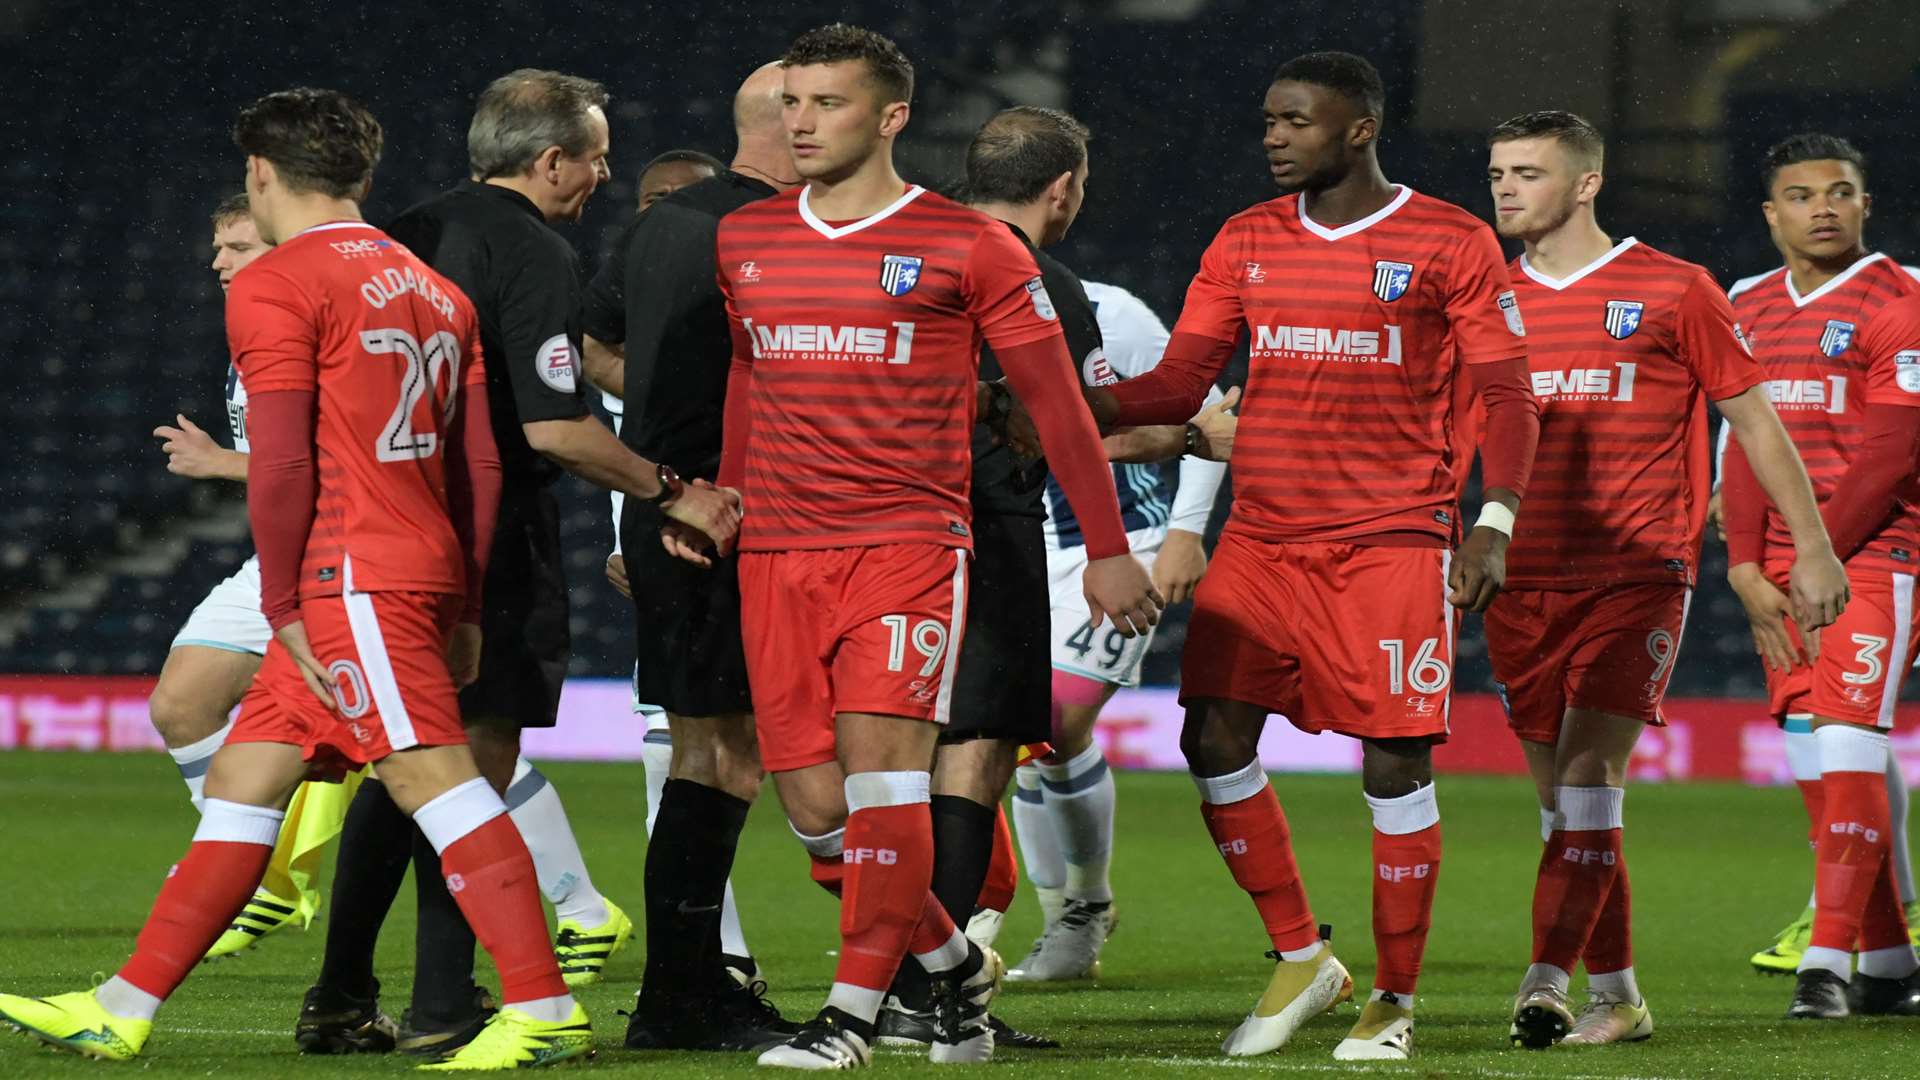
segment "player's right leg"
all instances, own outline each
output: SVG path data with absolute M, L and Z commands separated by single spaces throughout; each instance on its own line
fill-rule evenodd
M 249 559 L 240 569 L 216 585 L 195 609 L 177 634 L 149 704 L 150 715 L 182 774 L 197 809 L 207 764 L 225 738 L 230 718 L 267 650 L 272 633 L 259 608 L 258 559 Z M 208 952 L 209 959 L 236 954 L 257 944 L 263 937 L 294 923 L 305 925 L 320 905 L 312 884 L 325 843 L 337 832 L 342 805 L 323 797 L 310 813 L 301 799 L 290 812 L 259 890 Z M 303 886 L 292 878 L 296 866 L 307 884 Z
M 1330 932 L 1316 925 L 1292 850 L 1289 823 L 1257 757 L 1258 740 L 1269 713 L 1297 714 L 1301 703 L 1298 652 L 1290 629 L 1274 617 L 1273 602 L 1292 588 L 1281 565 L 1280 545 L 1261 543 L 1230 533 L 1222 536 L 1208 573 L 1197 588 L 1182 661 L 1182 703 L 1187 707 L 1180 746 L 1200 796 L 1203 822 L 1236 883 L 1249 895 L 1267 931 L 1275 963 L 1267 989 L 1222 1046 L 1227 1055 L 1251 1056 L 1279 1049 L 1306 1022 L 1352 996 L 1352 981 L 1323 938 Z
M 1894 877 L 1886 772 L 1890 755 L 1889 736 L 1901 682 L 1915 655 L 1914 576 L 1849 566 L 1853 597 L 1839 619 L 1822 634 L 1824 642 L 1849 644 L 1822 649 L 1814 662 L 1805 706 L 1814 713 L 1813 727 L 1821 759 L 1822 815 L 1816 843 L 1816 910 L 1809 944 L 1800 961 L 1789 1019 L 1832 1019 L 1858 1012 L 1920 1015 L 1920 976 Z M 1857 968 L 1848 954 L 1858 945 Z
M 289 680 L 311 699 L 286 653 L 276 650 L 269 657 L 228 742 L 210 762 L 202 816 L 186 856 L 169 871 L 131 957 L 118 973 L 93 990 L 36 998 L 0 994 L 0 1020 L 54 1046 L 99 1058 L 127 1060 L 138 1055 L 148 1039 L 157 1008 L 180 984 L 252 893 L 266 867 L 290 794 L 308 769 L 302 758 L 303 721 L 284 704 Z
M 1680 585 L 1637 584 L 1578 591 L 1523 591 L 1501 595 L 1486 618 L 1489 648 L 1514 730 L 1522 740 L 1538 781 L 1544 759 L 1551 788 L 1542 790 L 1542 804 L 1554 809 L 1533 892 L 1533 959 L 1514 1001 L 1510 1038 L 1517 1044 L 1539 1050 L 1566 1038 L 1572 1045 L 1640 1040 L 1652 1033 L 1652 1019 L 1637 986 L 1631 956 L 1629 887 L 1622 838 L 1624 783 L 1634 745 L 1646 724 L 1661 724 L 1659 706 L 1676 659 L 1690 594 Z M 1584 958 L 1589 974 L 1589 1005 L 1573 1018 L 1566 994 L 1574 964 Z
M 796 1068 L 846 1068 L 867 1065 L 879 1010 L 903 957 L 910 954 L 935 977 L 935 1011 L 940 1023 L 929 1056 L 936 1062 L 986 1060 L 993 1046 L 984 1006 L 995 985 L 982 952 L 965 937 L 932 892 L 930 770 L 937 736 L 952 704 L 952 682 L 964 625 L 967 553 L 919 544 L 845 550 L 744 553 L 739 568 L 744 609 L 763 613 L 807 609 L 813 617 L 801 623 L 749 620 L 743 628 L 763 757 L 776 778 L 789 819 L 815 859 L 816 880 L 842 893 L 841 950 L 826 1006 L 791 1039 L 761 1055 L 760 1064 Z M 826 782 L 837 770 L 845 775 L 839 802 Z M 837 875 L 827 861 L 834 846 L 844 852 Z

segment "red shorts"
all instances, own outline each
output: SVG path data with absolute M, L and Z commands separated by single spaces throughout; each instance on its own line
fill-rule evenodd
M 1442 548 L 1365 546 L 1348 543 L 1272 543 L 1224 534 L 1196 594 L 1183 655 L 1181 701 L 1206 698 L 1243 702 L 1285 715 L 1297 728 L 1313 733 L 1329 730 L 1365 739 L 1447 735 L 1454 642 L 1451 606 L 1446 602 L 1449 552 Z
M 1570 708 L 1587 709 L 1663 726 L 1659 708 L 1671 676 L 1692 591 L 1682 584 L 1637 583 L 1569 591 L 1517 590 L 1502 592 L 1483 616 L 1489 655 L 1510 726 L 1522 741 L 1557 744 L 1564 713 Z
M 1916 632 L 1914 575 L 1848 566 L 1851 598 L 1837 621 L 1819 632 L 1819 653 L 1810 667 L 1802 664 L 1784 674 L 1768 669 L 1766 675 L 1771 714 L 1778 720 L 1790 714 L 1807 714 L 1891 730 L 1903 676 L 1915 660 Z M 1789 619 L 1788 632 L 1797 643 L 1802 639 Z
M 835 717 L 844 713 L 865 713 L 947 723 L 954 666 L 945 661 L 958 653 L 964 627 L 968 552 L 932 543 L 882 546 L 742 553 L 739 566 L 743 642 L 763 764 L 770 771 L 787 771 L 824 763 L 835 758 Z
M 331 672 L 337 711 L 329 711 L 306 685 L 294 660 L 277 639 L 270 643 L 264 661 L 244 697 L 227 742 L 280 742 L 301 747 L 315 778 L 337 779 L 360 766 L 414 746 L 466 743 L 445 648 L 465 602 L 460 595 L 391 591 L 368 593 L 348 591 L 344 595 L 303 600 L 300 612 L 315 656 Z

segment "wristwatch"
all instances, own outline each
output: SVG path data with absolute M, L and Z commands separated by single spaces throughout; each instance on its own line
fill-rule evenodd
M 683 493 L 685 485 L 674 469 L 670 466 L 663 463 L 657 466 L 657 479 L 660 485 L 660 492 L 647 501 L 654 506 L 665 509 Z
M 1201 445 L 1201 429 L 1195 424 L 1190 422 L 1185 425 L 1184 440 L 1184 454 L 1193 455 L 1198 453 Z

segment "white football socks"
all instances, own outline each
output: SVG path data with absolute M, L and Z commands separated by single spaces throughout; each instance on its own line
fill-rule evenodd
M 217 731 L 203 739 L 182 747 L 168 749 L 169 756 L 174 760 L 188 789 L 191 802 L 197 811 L 204 810 L 204 785 L 211 759 L 224 743 L 234 722 L 230 720 Z
M 589 928 L 603 926 L 611 916 L 604 899 L 595 889 L 560 798 L 548 779 L 523 757 L 519 759 L 505 796 L 506 806 L 533 859 L 539 887 L 553 905 L 558 919 L 572 921 Z
M 1045 925 L 1050 926 L 1060 918 L 1064 904 L 1064 890 L 1067 873 L 1056 832 L 1046 806 L 1042 778 L 1037 765 L 1028 764 L 1015 770 L 1016 786 L 1012 818 L 1026 876 L 1033 886 L 1043 911 Z
M 1039 763 L 1045 811 L 1051 821 L 1057 847 L 1064 864 L 1064 894 L 1069 901 L 1110 902 L 1113 898 L 1109 876 L 1113 839 L 1116 796 L 1114 778 L 1097 744 L 1061 764 Z

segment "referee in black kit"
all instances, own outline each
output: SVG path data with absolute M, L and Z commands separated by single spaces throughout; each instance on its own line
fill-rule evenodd
M 607 93 L 596 81 L 524 68 L 493 81 L 479 97 L 467 139 L 473 179 L 404 212 L 386 230 L 467 293 L 478 314 L 495 433 L 504 470 L 500 513 L 484 590 L 480 679 L 460 693 L 463 718 L 479 771 L 507 800 L 550 900 L 563 889 L 574 917 L 564 909 L 556 953 L 569 985 L 589 984 L 633 928 L 626 915 L 594 891 L 558 801 L 537 771 L 517 769 L 521 728 L 553 726 L 569 658 L 568 600 L 561 562 L 559 508 L 549 487 L 564 469 L 700 529 L 726 548 L 738 526 L 737 502 L 717 489 L 682 484 L 672 470 L 628 451 L 587 409 L 580 367 L 582 291 L 575 252 L 548 224 L 574 221 L 608 171 Z M 437 1057 L 469 1042 L 487 1019 L 472 978 L 474 938 L 446 889 L 437 855 L 375 780 L 367 781 L 351 806 L 344 826 L 324 968 L 305 1005 L 297 1033 L 304 1048 L 356 1049 L 352 1032 L 377 1020 L 371 965 L 377 931 L 412 855 L 420 906 L 413 999 L 399 1048 Z
M 758 1050 L 785 1040 L 794 1029 L 760 996 L 765 983 L 738 984 L 722 965 L 720 912 L 739 837 L 762 778 L 740 630 L 740 600 L 734 559 L 701 570 L 668 554 L 659 535 L 666 520 L 655 506 L 628 498 L 622 511 L 621 546 L 636 612 L 636 700 L 665 710 L 673 742 L 671 770 L 659 802 L 646 860 L 646 970 L 625 1040 L 634 1049 Z M 781 116 L 782 69 L 769 63 L 750 75 L 734 99 L 737 150 L 728 169 L 655 202 L 629 226 L 589 287 L 585 319 L 589 367 L 604 390 L 623 399 L 622 441 L 633 451 L 670 464 L 691 480 L 715 478 L 722 446 L 722 418 L 732 347 L 724 300 L 716 280 L 715 239 L 721 216 L 797 184 Z

